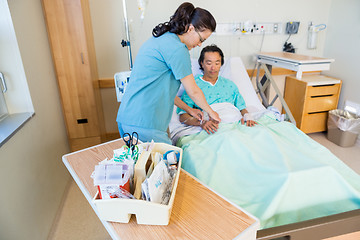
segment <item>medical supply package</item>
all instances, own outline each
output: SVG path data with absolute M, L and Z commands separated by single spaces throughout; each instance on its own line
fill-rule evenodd
M 179 178 L 183 151 L 178 147 L 163 143 L 152 143 L 141 143 L 138 147 L 142 149 L 134 167 L 133 187 L 130 198 L 123 197 L 117 198 L 101 199 L 99 191 L 95 196 L 93 200 L 101 219 L 105 221 L 127 223 L 130 221 L 132 214 L 136 214 L 136 220 L 138 224 L 155 225 L 168 225 L 174 201 Z M 149 196 L 148 201 L 142 199 L 142 185 L 145 180 L 148 184 Z M 119 188 L 121 197 L 123 193 L 123 188 Z M 155 201 L 151 201 L 152 197 Z M 177 164 L 172 164 L 176 162 L 177 160 Z

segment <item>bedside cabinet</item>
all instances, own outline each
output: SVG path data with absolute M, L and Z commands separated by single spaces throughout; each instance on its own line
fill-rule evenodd
M 103 110 L 98 80 L 98 74 L 92 28 L 91 26 L 90 5 L 89 0 L 42 0 L 43 10 L 56 73 L 62 105 L 64 118 L 67 130 L 68 139 L 71 151 L 75 151 L 99 144 L 105 141 L 105 126 Z
M 286 77 L 284 96 L 284 98 L 292 113 L 296 121 L 297 127 L 305 133 L 309 133 L 325 131 L 327 130 L 327 123 L 328 111 L 337 108 L 342 81 L 338 79 L 333 78 L 322 75 L 306 75 L 308 76 L 303 76 L 301 80 L 291 76 Z

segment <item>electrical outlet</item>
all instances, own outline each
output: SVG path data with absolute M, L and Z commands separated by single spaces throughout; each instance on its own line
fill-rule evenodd
M 253 33 L 256 34 L 276 34 L 281 33 L 281 23 L 256 23 L 255 25 L 254 23 Z
M 274 22 L 273 29 L 274 34 L 275 33 L 279 33 L 280 31 L 279 25 L 281 24 L 275 23 Z
M 250 34 L 254 32 L 254 26 L 256 26 L 252 23 L 253 22 L 249 20 L 245 22 L 244 21 L 243 28 L 242 32 L 245 34 Z
M 300 22 L 287 22 L 286 27 L 285 33 L 288 34 L 295 34 L 297 33 L 299 28 Z

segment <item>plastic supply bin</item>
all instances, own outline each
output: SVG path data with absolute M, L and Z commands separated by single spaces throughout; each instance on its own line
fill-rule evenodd
M 155 143 L 154 147 L 150 153 L 147 151 L 142 152 L 135 166 L 135 174 L 134 178 L 135 182 L 135 192 L 141 192 L 141 183 L 145 178 L 146 172 L 141 171 L 142 168 L 148 166 L 148 161 L 152 160 L 151 156 L 156 152 L 163 154 L 170 150 L 174 150 L 180 153 L 178 164 L 178 171 L 177 171 L 172 189 L 170 199 L 167 205 L 147 201 L 139 199 L 121 199 L 117 198 L 109 199 L 100 199 L 98 192 L 92 200 L 97 208 L 98 213 L 101 219 L 106 221 L 115 222 L 128 223 L 132 214 L 136 214 L 136 220 L 138 224 L 157 225 L 168 225 L 169 222 L 174 201 L 179 178 L 183 152 L 181 148 L 162 143 Z M 136 175 L 140 175 L 140 181 L 136 180 Z
M 360 117 L 356 115 L 344 110 L 337 109 L 329 111 L 328 123 L 328 127 L 327 138 L 334 143 L 342 147 L 350 147 L 354 145 L 357 139 L 360 132 Z

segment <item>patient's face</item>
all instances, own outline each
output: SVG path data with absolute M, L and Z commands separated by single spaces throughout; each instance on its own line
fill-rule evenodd
M 217 78 L 221 67 L 221 57 L 219 53 L 217 52 L 206 52 L 204 56 L 204 60 L 201 64 L 204 70 L 204 77 L 213 78 L 211 79 Z

